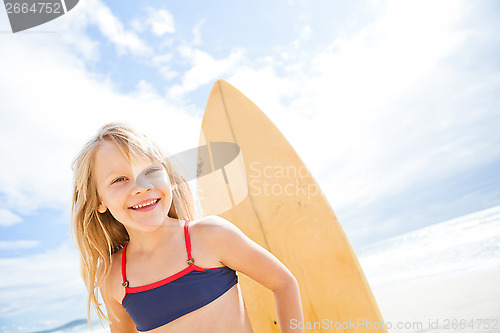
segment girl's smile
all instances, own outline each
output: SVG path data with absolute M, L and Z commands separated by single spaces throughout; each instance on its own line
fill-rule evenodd
M 156 198 L 156 199 L 149 200 L 151 199 L 141 201 L 141 202 L 136 205 L 129 207 L 129 209 L 133 209 L 131 210 L 142 212 L 149 211 L 155 208 L 160 199 L 161 198 Z

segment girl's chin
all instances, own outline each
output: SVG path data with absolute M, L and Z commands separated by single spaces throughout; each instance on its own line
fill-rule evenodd
M 165 219 L 164 215 L 160 214 L 155 214 L 155 216 L 150 216 L 146 218 L 140 218 L 134 217 L 129 220 L 130 222 L 126 224 L 131 228 L 142 231 L 152 231 L 156 230 L 161 227 L 164 223 Z

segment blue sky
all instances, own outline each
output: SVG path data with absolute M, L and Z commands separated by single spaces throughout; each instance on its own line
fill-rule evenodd
M 197 145 L 203 111 L 212 85 L 219 77 L 227 80 L 256 103 L 285 135 L 317 180 L 339 218 L 356 251 L 368 245 L 399 234 L 500 204 L 500 56 L 500 4 L 496 1 L 253 1 L 129 2 L 86 0 L 62 17 L 24 33 L 11 34 L 6 12 L 0 10 L 0 155 L 0 256 L 3 265 L 22 275 L 21 262 L 46 261 L 56 253 L 69 253 L 67 264 L 75 257 L 69 232 L 71 189 L 71 161 L 86 140 L 106 121 L 127 121 L 165 144 L 172 154 Z

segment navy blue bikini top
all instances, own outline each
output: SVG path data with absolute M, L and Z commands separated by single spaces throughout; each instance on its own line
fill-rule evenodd
M 191 253 L 191 245 L 188 226 L 190 221 L 186 221 L 184 228 L 185 240 L 188 259 L 188 267 L 173 275 L 155 283 L 136 287 L 130 287 L 125 274 L 127 242 L 124 247 L 122 254 L 122 276 L 125 289 L 125 295 L 122 301 L 122 305 L 126 310 L 136 325 L 138 331 L 147 331 L 157 328 L 204 306 L 210 303 L 222 295 L 238 282 L 238 276 L 235 271 L 225 266 L 210 268 L 201 268 L 195 265 Z

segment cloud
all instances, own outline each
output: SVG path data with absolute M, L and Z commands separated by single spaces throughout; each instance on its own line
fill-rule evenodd
M 22 222 L 22 218 L 12 212 L 11 211 L 4 208 L 0 208 L 0 226 L 5 227 L 11 226 Z
M 459 36 L 449 29 L 460 15 L 460 7 L 452 4 L 439 6 L 430 14 L 417 3 L 406 3 L 391 2 L 386 13 L 375 24 L 369 25 L 349 39 L 337 39 L 311 59 L 285 60 L 291 71 L 272 80 L 267 76 L 262 80 L 255 80 L 262 73 L 261 69 L 254 70 L 255 76 L 247 67 L 236 72 L 233 77 L 239 85 L 252 84 L 258 89 L 261 95 L 268 93 L 267 101 L 280 100 L 296 91 L 296 95 L 289 98 L 290 106 L 286 110 L 300 118 L 301 130 L 321 135 L 320 141 L 332 143 L 328 155 L 338 157 L 358 158 L 362 156 L 345 156 L 350 152 L 364 152 L 363 159 L 344 164 L 350 168 L 368 164 L 382 148 L 372 138 L 379 138 L 378 131 L 383 128 L 374 127 L 380 119 L 401 111 L 388 107 L 407 94 L 414 85 L 426 80 L 432 69 L 435 69 L 441 59 L 453 52 L 460 40 Z M 311 143 L 301 136 L 297 146 L 312 147 L 315 143 Z M 425 29 L 420 29 L 416 23 L 424 18 L 428 20 Z M 275 106 L 263 104 L 267 111 L 275 114 Z M 282 88 L 276 88 L 277 80 L 286 87 L 295 87 L 288 91 Z M 418 19 L 411 19 L 413 13 L 418 13 Z M 349 144 L 334 144 L 347 140 Z M 306 69 L 307 73 L 301 73 L 300 69 Z M 299 137 L 293 134 L 292 140 Z M 292 65 L 289 61 L 297 61 Z M 305 62 L 310 61 L 310 66 Z
M 148 8 L 149 17 L 146 21 L 150 26 L 153 33 L 157 36 L 161 36 L 167 33 L 171 33 L 175 32 L 175 28 L 174 19 L 172 15 L 168 11 L 163 9 L 159 10 L 158 9 Z
M 152 59 L 152 63 L 157 66 L 167 63 L 170 63 L 173 57 L 173 54 L 171 53 L 165 53 L 167 54 L 162 54 L 153 56 Z
M 228 57 L 223 59 L 215 59 L 208 53 L 196 48 L 187 45 L 183 45 L 178 48 L 179 55 L 191 63 L 190 69 L 182 74 L 181 83 L 173 86 L 168 90 L 167 96 L 174 100 L 178 100 L 188 93 L 193 91 L 206 84 L 215 82 L 216 80 L 233 71 L 239 63 L 243 61 L 244 57 L 245 51 L 241 49 L 232 50 Z
M 311 29 L 310 25 L 307 25 L 307 24 L 302 28 L 301 33 L 301 38 L 308 38 L 306 37 L 310 36 L 312 30 Z
M 206 20 L 205 19 L 201 19 L 192 29 L 193 37 L 192 45 L 197 46 L 202 44 L 202 38 L 201 29 L 204 24 L 205 24 Z
M 160 37 L 168 33 L 171 34 L 175 32 L 175 22 L 174 18 L 170 12 L 164 9 L 157 9 L 150 7 L 146 9 L 147 13 L 147 17 L 144 19 L 134 19 L 132 23 L 133 28 L 137 31 L 142 32 L 148 27 L 154 35 Z
M 157 67 L 159 72 L 165 79 L 170 80 L 180 75 L 180 73 L 175 70 L 172 69 L 174 57 L 175 56 L 171 53 L 165 53 L 167 54 L 162 54 L 152 57 L 151 62 L 153 66 Z
M 118 52 L 122 54 L 128 51 L 139 54 L 149 53 L 151 51 L 135 33 L 125 30 L 120 20 L 115 16 L 113 14 L 110 9 L 98 0 L 89 0 L 89 8 L 92 8 L 92 12 L 88 15 L 100 30 L 102 34 L 117 46 Z
M 100 0 L 88 0 L 78 4 L 77 10 L 71 11 L 69 15 L 65 15 L 56 21 L 49 23 L 51 28 L 57 31 L 57 35 L 58 41 L 62 35 L 62 40 L 68 45 L 73 47 L 88 60 L 96 61 L 100 58 L 99 50 L 100 42 L 88 36 L 86 29 L 89 25 L 93 25 L 99 30 L 103 37 L 114 45 L 119 55 L 123 55 L 127 53 L 143 56 L 148 55 L 152 52 L 151 48 L 132 31 L 125 28 L 123 24 L 118 17 L 113 14 L 109 7 Z
M 101 58 L 101 48 L 103 43 L 110 42 L 115 48 L 119 55 L 123 55 L 128 53 L 139 56 L 148 56 L 153 50 L 131 30 L 127 29 L 122 22 L 111 10 L 107 5 L 100 0 L 90 0 L 80 2 L 76 8 L 67 14 L 46 23 L 43 26 L 45 30 L 55 33 L 38 35 L 36 38 L 29 38 L 25 41 L 33 46 L 37 45 L 41 49 L 53 44 L 57 45 L 56 51 L 65 47 L 65 51 L 72 54 L 72 57 L 79 56 L 83 60 L 93 63 L 98 62 Z M 88 27 L 94 27 L 100 32 L 101 36 L 97 37 L 89 35 Z M 0 15 L 2 26 L 9 27 L 7 15 Z M 17 43 L 22 43 L 21 39 L 17 38 Z
M 40 243 L 39 241 L 27 240 L 18 240 L 14 241 L 0 241 L 0 250 L 9 250 L 28 249 L 33 248 L 38 246 Z

